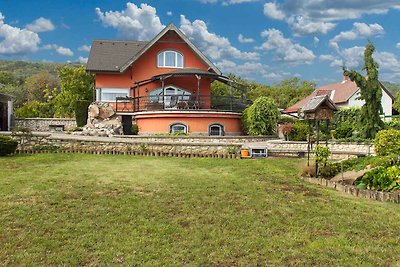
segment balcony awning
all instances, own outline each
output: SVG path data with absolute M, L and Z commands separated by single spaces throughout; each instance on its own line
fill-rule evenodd
M 242 84 L 223 75 L 218 75 L 217 73 L 204 70 L 196 68 L 182 68 L 184 69 L 179 69 L 169 72 L 161 74 L 156 75 L 148 79 L 136 82 L 135 83 L 136 86 L 140 86 L 158 80 L 165 80 L 172 77 L 187 76 L 194 76 L 198 79 L 204 78 L 208 78 L 219 81 L 223 83 L 228 84 L 236 88 L 242 88 L 247 86 L 243 84 Z

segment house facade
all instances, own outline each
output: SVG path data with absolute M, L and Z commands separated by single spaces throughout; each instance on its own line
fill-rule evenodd
M 185 133 L 199 135 L 241 135 L 241 111 L 247 106 L 240 100 L 230 96 L 220 97 L 211 96 L 211 83 L 216 80 L 234 87 L 239 85 L 222 75 L 219 69 L 195 47 L 187 37 L 172 23 L 166 27 L 150 42 L 146 42 L 103 40 L 94 40 L 91 49 L 87 65 L 87 71 L 95 74 L 95 86 L 96 101 L 112 103 L 117 113 L 122 116 L 122 120 L 124 124 L 136 123 L 139 129 L 139 134 L 146 134 Z
M 355 83 L 344 76 L 342 82 L 338 83 L 325 85 L 320 87 L 313 91 L 313 93 L 291 106 L 284 110 L 283 113 L 295 116 L 297 116 L 298 110 L 302 108 L 314 97 L 322 95 L 328 95 L 335 105 L 339 108 L 361 107 L 365 104 L 364 100 L 358 99 L 360 95 L 360 90 Z M 395 98 L 391 94 L 382 84 L 380 84 L 382 91 L 382 97 L 381 101 L 383 110 L 383 116 L 392 116 L 393 112 L 393 103 Z

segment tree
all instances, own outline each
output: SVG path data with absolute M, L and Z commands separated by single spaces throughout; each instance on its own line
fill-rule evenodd
M 400 112 L 400 91 L 398 92 L 397 92 L 395 100 L 393 106 L 393 108 L 399 112 Z
M 279 110 L 273 99 L 264 96 L 256 99 L 251 106 L 244 110 L 242 119 L 245 128 L 250 135 L 265 135 L 274 133 L 276 130 L 277 124 L 280 114 Z
M 384 124 L 380 117 L 380 115 L 383 111 L 381 102 L 382 92 L 378 78 L 378 64 L 374 60 L 372 56 L 375 50 L 374 46 L 370 41 L 366 46 L 364 54 L 364 65 L 362 70 L 366 71 L 367 75 L 366 77 L 353 70 L 347 70 L 343 67 L 343 74 L 351 79 L 350 80 L 355 82 L 360 89 L 360 96 L 358 99 L 366 101 L 362 108 L 361 107 L 360 132 L 362 137 L 371 139 L 375 137 L 376 133 L 384 127 Z
M 94 75 L 87 73 L 84 66 L 76 67 L 71 67 L 65 66 L 58 69 L 58 73 L 60 80 L 60 84 L 61 90 L 59 94 L 55 97 L 55 116 L 72 117 L 74 114 L 77 100 L 93 100 L 93 91 Z
M 44 102 L 48 99 L 45 99 L 46 91 L 47 90 L 51 90 L 58 87 L 58 83 L 57 79 L 53 75 L 46 71 L 42 71 L 31 76 L 26 79 L 25 84 L 27 95 L 28 102 L 29 101 L 35 101 Z

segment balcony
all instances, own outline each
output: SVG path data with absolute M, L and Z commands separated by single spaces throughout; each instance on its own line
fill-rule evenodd
M 194 95 L 175 95 L 157 95 L 137 97 L 117 97 L 115 104 L 115 106 L 117 113 L 130 113 L 150 111 L 201 111 L 234 112 L 240 113 L 252 103 L 243 99 L 231 96 Z

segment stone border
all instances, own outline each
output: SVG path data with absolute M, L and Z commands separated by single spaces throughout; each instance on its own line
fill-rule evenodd
M 335 189 L 335 190 L 352 196 L 364 198 L 378 201 L 396 203 L 400 203 L 400 191 L 394 192 L 386 192 L 371 190 L 364 189 L 359 189 L 352 185 L 345 185 L 339 182 L 334 182 L 323 178 L 301 177 L 299 177 L 303 180 L 312 184 L 315 184 Z

